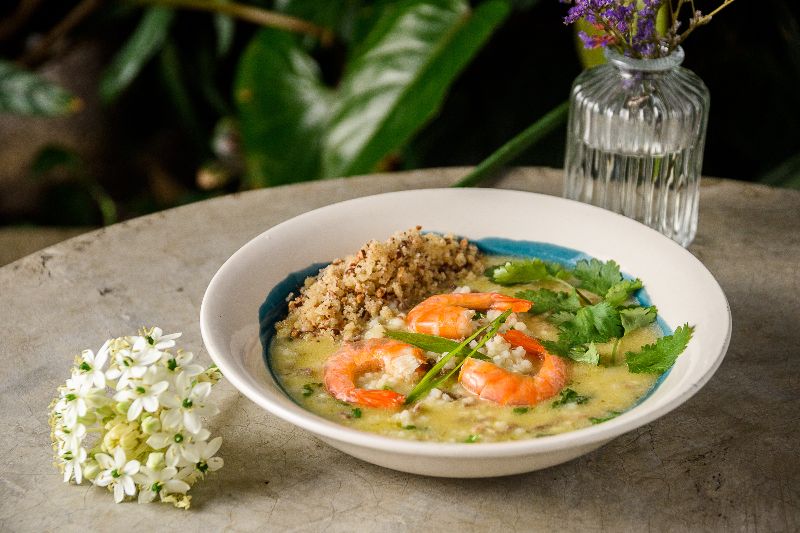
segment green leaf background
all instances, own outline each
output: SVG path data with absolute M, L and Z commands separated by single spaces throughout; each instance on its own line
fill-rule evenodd
M 170 26 L 174 17 L 174 12 L 170 9 L 162 7 L 151 7 L 146 10 L 133 34 L 112 60 L 100 83 L 100 94 L 104 101 L 110 102 L 120 95 L 136 77 L 144 66 L 162 47 L 167 39 Z
M 26 71 L 17 67 L 13 63 L 0 59 L 0 113 L 10 113 L 22 115 L 43 116 L 54 116 L 65 115 L 78 110 L 80 106 L 80 100 L 61 87 L 46 80 L 37 74 Z
M 462 0 L 440 0 L 433 2 L 408 1 L 387 5 L 360 45 L 351 53 L 337 87 L 332 89 L 323 83 L 318 65 L 297 37 L 271 29 L 259 31 L 246 50 L 239 67 L 235 89 L 250 183 L 254 186 L 266 186 L 323 178 L 353 175 L 373 171 L 388 156 L 403 147 L 417 131 L 436 115 L 452 82 L 509 13 L 509 5 L 503 0 L 489 0 L 473 10 Z

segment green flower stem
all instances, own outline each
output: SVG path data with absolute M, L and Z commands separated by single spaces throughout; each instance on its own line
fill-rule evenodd
M 467 187 L 474 186 L 493 174 L 501 167 L 514 159 L 521 153 L 540 140 L 566 121 L 569 106 L 569 102 L 564 102 L 550 111 L 521 133 L 513 138 L 493 153 L 472 170 L 469 174 L 453 185 L 453 187 Z

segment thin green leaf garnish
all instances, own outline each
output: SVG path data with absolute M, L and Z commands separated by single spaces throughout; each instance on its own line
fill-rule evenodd
M 475 355 L 478 351 L 499 329 L 511 313 L 510 309 L 503 313 L 490 323 L 476 330 L 473 334 L 466 338 L 453 349 L 443 356 L 423 377 L 419 382 L 406 397 L 405 404 L 410 404 L 427 394 L 431 390 L 448 379 L 457 371 L 466 359 Z M 436 377 L 451 358 L 460 356 L 462 351 L 474 340 L 485 333 L 484 337 L 478 343 L 475 348 L 472 348 L 455 366 L 453 370 L 442 379 L 436 380 Z
M 524 414 L 528 412 L 530 408 L 526 407 L 516 407 L 514 408 L 513 409 L 513 413 L 516 414 Z
M 474 434 L 470 434 L 465 440 L 466 443 L 474 443 L 478 441 L 480 439 L 480 435 Z
M 391 330 L 386 332 L 387 337 L 407 343 L 427 351 L 438 353 L 449 353 L 458 349 L 459 343 L 447 338 L 424 334 Z M 491 360 L 485 355 L 477 352 L 473 357 L 484 360 Z
M 490 324 L 482 338 L 474 348 L 465 357 L 461 358 L 451 371 L 434 383 L 433 388 L 439 388 L 451 378 L 461 367 L 468 358 L 474 357 L 478 350 L 497 334 L 502 325 L 511 313 L 511 310 L 507 310 Z
M 568 404 L 583 404 L 589 401 L 590 397 L 581 395 L 572 389 L 570 388 L 563 388 L 561 391 L 558 399 L 551 404 L 554 409 Z
M 351 414 L 352 418 L 353 418 L 357 419 L 362 417 L 362 410 L 359 408 L 353 408 Z
M 638 352 L 627 352 L 625 356 L 629 371 L 633 373 L 652 373 L 659 374 L 664 372 L 672 366 L 677 358 L 686 348 L 693 335 L 694 327 L 685 324 L 676 329 L 672 335 L 659 338 L 655 343 L 643 346 Z

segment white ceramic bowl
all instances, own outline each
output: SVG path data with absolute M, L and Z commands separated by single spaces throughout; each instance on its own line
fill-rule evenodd
M 306 213 L 267 230 L 237 251 L 217 272 L 206 291 L 201 308 L 201 329 L 206 348 L 227 379 L 242 393 L 268 411 L 308 431 L 338 449 L 371 463 L 411 473 L 450 477 L 487 477 L 527 472 L 564 462 L 596 449 L 615 437 L 652 421 L 679 406 L 701 388 L 718 368 L 728 347 L 731 325 L 729 305 L 719 285 L 699 260 L 677 244 L 644 225 L 596 207 L 551 196 L 515 191 L 484 189 L 427 189 L 383 194 L 339 203 Z M 417 442 L 389 438 L 344 427 L 301 408 L 286 396 L 264 364 L 259 338 L 258 310 L 269 291 L 290 273 L 352 253 L 370 239 L 386 239 L 391 233 L 417 225 L 429 231 L 452 233 L 474 239 L 494 237 L 551 243 L 576 249 L 603 260 L 615 259 L 627 273 L 641 278 L 660 315 L 672 329 L 686 322 L 696 325 L 694 338 L 659 387 L 641 404 L 610 421 L 573 432 L 521 441 L 466 444 Z

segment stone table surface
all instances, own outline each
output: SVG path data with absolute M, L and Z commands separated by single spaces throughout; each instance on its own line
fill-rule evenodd
M 111 495 L 94 486 L 66 486 L 53 466 L 46 410 L 55 389 L 66 377 L 74 355 L 85 348 L 97 349 L 106 338 L 134 333 L 140 326 L 153 324 L 184 333 L 183 346 L 210 363 L 201 341 L 198 319 L 200 302 L 207 284 L 221 264 L 245 242 L 270 227 L 297 214 L 344 199 L 395 190 L 449 185 L 466 169 L 444 169 L 325 181 L 232 195 L 147 216 L 86 234 L 30 255 L 0 269 L 0 531 L 158 530 L 207 531 L 391 531 L 431 529 L 445 531 L 515 531 L 684 530 L 798 531 L 800 527 L 800 326 L 800 274 L 800 192 L 723 180 L 703 180 L 699 232 L 691 250 L 719 280 L 731 303 L 734 328 L 728 355 L 712 380 L 685 404 L 659 420 L 620 437 L 596 451 L 571 462 L 529 474 L 491 479 L 467 480 L 429 478 L 392 471 L 353 459 L 254 405 L 223 381 L 215 392 L 223 413 L 208 421 L 212 433 L 222 435 L 225 467 L 193 487 L 193 508 L 185 513 L 166 505 L 114 504 Z M 508 173 L 493 186 L 559 194 L 560 170 L 522 167 Z

